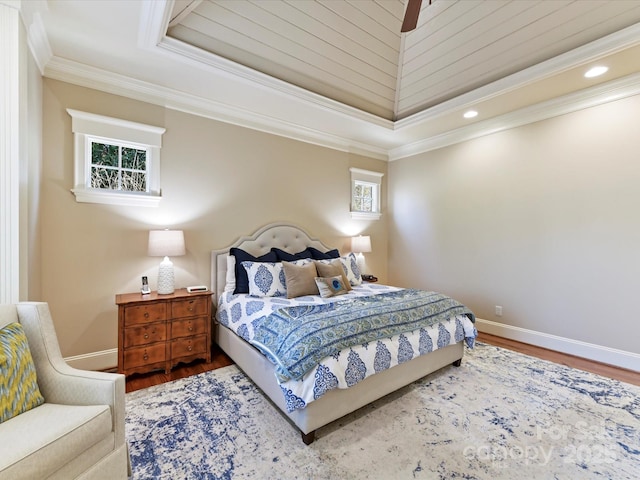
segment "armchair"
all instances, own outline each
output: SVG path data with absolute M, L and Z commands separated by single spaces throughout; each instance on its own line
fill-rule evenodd
M 126 479 L 130 472 L 128 451 L 125 439 L 125 383 L 123 375 L 74 369 L 66 364 L 61 354 L 49 309 L 46 303 L 29 302 L 12 305 L 0 305 L 0 329 L 11 323 L 18 322 L 24 329 L 35 366 L 38 386 L 44 399 L 43 404 L 0 423 L 0 480 L 35 479 Z

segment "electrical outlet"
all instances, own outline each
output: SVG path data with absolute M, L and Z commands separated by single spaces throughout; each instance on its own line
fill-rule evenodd
M 501 317 L 503 313 L 503 307 L 498 305 L 496 305 L 495 308 L 495 315 Z

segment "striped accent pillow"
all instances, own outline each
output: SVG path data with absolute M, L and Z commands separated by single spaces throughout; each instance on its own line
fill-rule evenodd
M 24 330 L 19 323 L 12 323 L 0 329 L 0 423 L 1 423 L 44 403 L 44 399 L 40 392 L 37 382 L 35 368 Z

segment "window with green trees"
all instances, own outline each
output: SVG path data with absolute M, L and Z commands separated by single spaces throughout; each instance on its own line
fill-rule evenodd
M 130 146 L 118 145 L 91 139 L 91 188 L 123 191 L 130 192 L 148 192 L 147 169 L 147 149 Z
M 160 176 L 160 153 L 164 128 L 96 114 L 67 109 L 72 118 L 72 128 L 74 135 L 74 186 L 72 190 L 77 202 L 97 203 L 133 206 L 157 206 L 161 199 Z

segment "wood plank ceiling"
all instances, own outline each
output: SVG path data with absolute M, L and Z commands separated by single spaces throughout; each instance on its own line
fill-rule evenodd
M 424 0 L 416 30 L 405 34 L 400 33 L 406 0 L 176 0 L 167 35 L 216 55 L 301 88 L 389 120 L 398 120 L 490 83 L 634 24 L 640 22 L 640 1 L 628 0 L 434 0 L 432 4 Z

